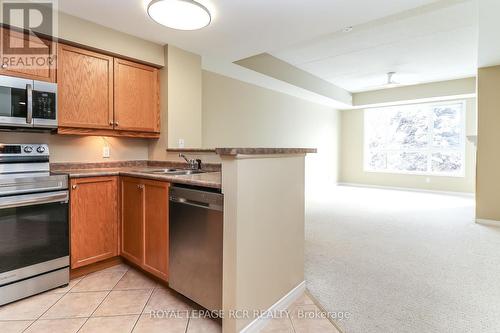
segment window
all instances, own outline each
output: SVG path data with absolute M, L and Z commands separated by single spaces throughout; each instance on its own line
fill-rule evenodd
M 365 144 L 365 171 L 443 176 L 464 176 L 465 136 L 465 101 L 454 102 L 410 105 L 371 109 L 365 110 L 364 128 Z

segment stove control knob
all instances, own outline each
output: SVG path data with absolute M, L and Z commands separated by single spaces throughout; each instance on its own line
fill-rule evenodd
M 37 148 L 37 152 L 40 153 L 40 154 L 45 152 L 45 148 L 44 146 L 40 146 Z
M 31 146 L 25 146 L 24 148 L 24 152 L 27 153 L 31 153 L 33 151 L 33 147 Z

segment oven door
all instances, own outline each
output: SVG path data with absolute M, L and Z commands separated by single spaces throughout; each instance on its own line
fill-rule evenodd
M 0 126 L 25 127 L 33 127 L 32 120 L 32 95 L 33 81 L 31 80 L 5 76 L 0 76 Z
M 0 286 L 33 276 L 69 266 L 69 254 L 68 191 L 51 192 L 2 197 L 0 199 Z

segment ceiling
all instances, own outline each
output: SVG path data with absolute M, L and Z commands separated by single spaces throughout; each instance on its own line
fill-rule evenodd
M 59 0 L 59 10 L 67 13 L 144 39 L 163 44 L 172 44 L 203 56 L 214 56 L 233 61 L 260 53 L 278 49 L 325 34 L 331 33 L 349 25 L 357 25 L 430 3 L 437 0 L 394 0 L 390 1 L 354 0 L 196 0 L 208 7 L 214 16 L 210 26 L 199 31 L 177 31 L 161 26 L 150 19 L 145 11 L 150 0 Z
M 336 106 L 337 101 L 249 69 L 233 64 L 238 60 L 263 53 L 268 53 L 332 84 L 352 92 L 364 91 L 384 88 L 387 71 L 397 71 L 394 80 L 404 84 L 414 84 L 474 76 L 477 68 L 477 22 L 473 0 L 274 0 L 197 0 L 211 10 L 213 18 L 211 25 L 198 31 L 178 31 L 164 27 L 154 22 L 147 16 L 146 9 L 150 0 L 59 0 L 59 10 L 72 15 L 160 44 L 170 44 L 201 55 L 204 68 L 228 76 L 324 104 Z M 341 31 L 350 25 L 354 29 L 347 34 Z
M 397 72 L 392 79 L 402 84 L 415 84 L 475 76 L 477 65 L 477 42 L 478 37 L 476 5 L 473 1 L 456 1 L 444 1 L 353 27 L 351 32 L 340 31 L 283 49 L 276 49 L 270 53 L 274 56 L 351 92 L 381 89 L 387 81 L 387 72 Z

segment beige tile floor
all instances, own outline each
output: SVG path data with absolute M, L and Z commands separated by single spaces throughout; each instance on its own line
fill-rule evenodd
M 68 287 L 57 289 L 0 307 L 0 332 L 5 333 L 31 332 L 40 333 L 119 333 L 142 332 L 153 333 L 157 332 L 168 333 L 204 333 L 221 332 L 220 323 L 211 319 L 190 318 L 189 314 L 199 307 L 191 301 L 150 279 L 141 273 L 125 265 L 118 265 L 71 281 Z M 302 319 L 296 315 L 300 312 L 321 312 L 308 295 L 305 294 L 291 306 L 289 311 L 290 315 L 279 319 L 272 319 L 262 331 L 268 333 L 278 333 L 339 332 L 328 319 Z M 150 311 L 177 311 L 181 314 L 172 318 L 152 318 Z
M 261 333 L 341 333 L 341 331 L 328 319 L 323 315 L 325 312 L 317 304 L 310 295 L 306 292 L 289 307 L 288 311 L 288 315 L 284 315 L 279 318 L 269 320 L 268 324 L 261 331 Z

